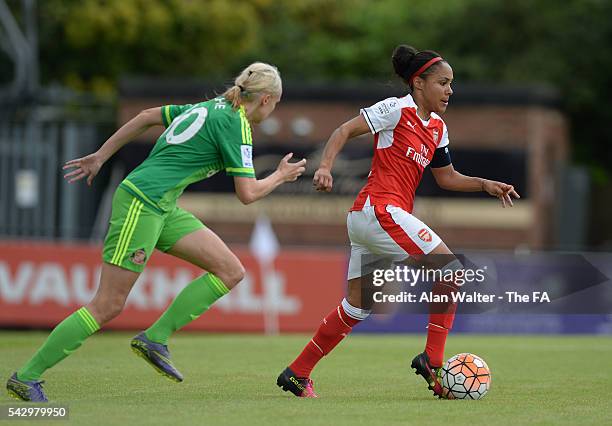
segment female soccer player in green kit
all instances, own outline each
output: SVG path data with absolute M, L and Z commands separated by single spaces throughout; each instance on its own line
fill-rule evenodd
M 176 206 L 176 200 L 189 184 L 209 177 L 222 170 L 234 178 L 236 195 L 242 203 L 248 204 L 264 197 L 283 183 L 295 181 L 304 171 L 306 159 L 290 164 L 291 154 L 286 155 L 280 162 L 276 171 L 264 179 L 256 179 L 252 161 L 252 141 L 250 123 L 259 123 L 271 114 L 281 97 L 282 83 L 277 69 L 272 65 L 257 62 L 250 65 L 235 79 L 235 84 L 220 97 L 193 105 L 172 105 L 144 110 L 122 127 L 93 154 L 67 162 L 63 169 L 72 169 L 64 176 L 71 182 L 86 178 L 89 186 L 105 162 L 124 145 L 154 125 L 162 125 L 167 128 L 158 139 L 148 158 L 126 177 L 114 194 L 109 230 L 104 243 L 102 272 L 97 293 L 91 302 L 65 319 L 53 330 L 44 344 L 25 365 L 12 375 L 7 384 L 8 393 L 22 400 L 40 402 L 47 402 L 40 378 L 42 374 L 80 347 L 83 341 L 120 313 L 131 289 L 155 248 L 196 265 L 208 272 L 187 285 L 155 323 L 131 340 L 132 350 L 147 361 L 159 372 L 178 383 L 183 380 L 181 373 L 173 366 L 167 346 L 168 338 L 172 333 L 198 317 L 242 280 L 245 271 L 239 260 L 220 238 L 190 213 Z

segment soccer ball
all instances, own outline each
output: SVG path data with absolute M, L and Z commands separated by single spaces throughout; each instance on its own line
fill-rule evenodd
M 442 386 L 447 389 L 457 399 L 482 399 L 488 391 L 491 383 L 491 374 L 488 366 L 484 360 L 476 355 L 468 353 L 461 353 L 450 358 L 442 369 Z

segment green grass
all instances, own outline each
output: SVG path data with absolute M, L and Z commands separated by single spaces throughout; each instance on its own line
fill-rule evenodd
M 171 343 L 174 360 L 187 379 L 179 385 L 158 375 L 129 349 L 130 333 L 102 333 L 89 339 L 79 351 L 45 374 L 46 390 L 53 402 L 69 405 L 71 424 L 162 424 L 251 425 L 406 424 L 431 425 L 526 424 L 610 424 L 612 420 L 612 405 L 609 398 L 612 366 L 612 339 L 604 337 L 490 336 L 450 336 L 446 355 L 468 351 L 480 355 L 488 362 L 493 374 L 492 389 L 481 401 L 443 401 L 434 399 L 421 378 L 414 375 L 409 368 L 410 358 L 422 349 L 424 336 L 402 335 L 352 335 L 316 368 L 313 377 L 319 399 L 298 399 L 274 386 L 277 375 L 295 356 L 309 337 L 304 335 L 269 337 L 254 335 L 222 335 L 178 333 Z M 0 332 L 0 375 L 7 377 L 32 354 L 45 338 L 45 334 L 30 332 Z M 0 398 L 0 405 L 17 404 L 4 393 Z

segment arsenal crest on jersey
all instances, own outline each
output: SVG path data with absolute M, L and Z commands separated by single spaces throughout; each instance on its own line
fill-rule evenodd
M 429 231 L 425 228 L 422 228 L 418 233 L 418 237 L 423 241 L 427 243 L 431 242 L 432 241 L 432 237 Z
M 435 144 L 437 145 L 439 136 L 439 132 L 438 129 L 433 129 L 433 139 Z

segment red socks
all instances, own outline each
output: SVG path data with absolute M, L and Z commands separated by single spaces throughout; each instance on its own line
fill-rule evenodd
M 428 324 L 427 339 L 425 351 L 429 358 L 430 364 L 433 367 L 441 367 L 444 362 L 444 349 L 446 340 L 449 330 L 431 322 Z
M 361 321 L 347 315 L 342 304 L 329 313 L 324 319 L 313 338 L 305 347 L 302 352 L 293 362 L 289 367 L 298 377 L 303 378 L 309 377 L 313 368 L 323 356 L 331 352 L 338 343 L 351 332 L 353 326 Z
M 351 331 L 353 327 L 368 316 L 369 312 L 351 306 L 346 299 L 324 318 L 315 335 L 289 367 L 297 377 L 304 378 L 310 377 L 311 372 L 320 359 L 332 351 Z M 447 335 L 453 324 L 457 304 L 452 302 L 452 293 L 458 292 L 458 287 L 452 283 L 435 283 L 432 290 L 433 294 L 448 294 L 450 303 L 431 303 L 426 346 L 425 351 L 429 358 L 431 367 L 441 367 L 444 362 L 444 351 Z M 351 313 L 350 317 L 347 311 Z
M 452 293 L 458 291 L 456 286 L 451 283 L 436 283 L 433 287 L 432 294 L 447 294 L 451 302 L 447 304 L 441 303 L 430 303 L 430 310 L 426 346 L 425 351 L 429 358 L 431 367 L 441 367 L 444 362 L 444 349 L 447 336 L 453 324 L 457 304 L 452 302 Z

